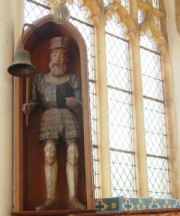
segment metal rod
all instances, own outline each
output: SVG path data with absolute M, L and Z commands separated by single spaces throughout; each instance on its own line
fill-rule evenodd
M 29 102 L 30 88 L 30 79 L 28 76 L 26 79 L 26 103 L 28 106 Z M 28 127 L 29 125 L 29 116 L 30 115 L 26 114 L 26 119 L 25 126 Z

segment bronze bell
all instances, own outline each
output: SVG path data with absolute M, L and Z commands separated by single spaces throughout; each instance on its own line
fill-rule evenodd
M 8 71 L 11 75 L 21 77 L 27 77 L 31 76 L 36 73 L 36 68 L 35 66 L 31 64 L 29 52 L 27 50 L 21 49 L 15 53 L 15 55 L 14 59 L 13 64 L 8 67 Z

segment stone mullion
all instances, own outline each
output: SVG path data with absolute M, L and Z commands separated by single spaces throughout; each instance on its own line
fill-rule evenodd
M 95 50 L 95 54 L 96 58 L 95 62 L 96 74 L 96 83 L 97 105 L 97 112 L 98 120 L 97 124 L 98 132 L 98 158 L 99 162 L 98 171 L 98 182 L 100 187 L 99 190 L 99 197 L 110 197 L 111 195 L 111 182 L 110 161 L 109 140 L 108 117 L 108 105 L 107 98 L 108 100 L 107 91 L 107 79 L 106 70 L 105 41 L 105 22 L 103 18 L 98 17 L 94 17 L 92 20 L 94 25 L 94 32 Z
M 171 2 L 171 3 L 167 0 L 164 1 L 167 17 L 167 21 L 168 39 L 169 51 L 167 45 L 168 44 L 164 44 L 159 41 L 159 49 L 161 53 L 162 65 L 162 71 L 164 88 L 165 108 L 166 117 L 167 133 L 168 158 L 170 184 L 170 191 L 173 198 L 180 198 L 180 168 L 179 170 L 180 164 L 180 147 L 179 149 L 180 143 L 180 138 L 179 134 L 180 128 L 180 119 L 179 110 L 180 106 L 179 99 L 179 64 L 176 63 L 179 61 L 179 55 L 180 41 L 178 33 L 176 28 L 175 21 L 175 2 Z M 171 60 L 170 58 L 171 55 Z M 172 63 L 172 68 L 171 66 Z
M 179 186 L 180 178 L 180 172 L 178 164 L 180 163 L 179 154 L 180 154 L 176 139 L 177 133 L 176 135 L 175 114 L 174 99 L 172 90 L 173 88 L 171 80 L 170 65 L 170 61 L 168 51 L 162 47 L 158 49 L 161 51 L 161 57 L 162 63 L 161 61 L 163 80 L 164 99 L 165 101 L 165 110 L 166 126 L 167 140 L 166 138 L 167 143 L 168 159 L 169 177 L 170 185 L 169 184 L 171 196 L 174 198 L 176 198 L 180 197 L 180 184 Z
M 132 94 L 133 106 L 134 125 L 135 145 L 134 143 L 135 149 L 135 156 L 136 172 L 136 176 L 137 196 L 140 197 L 147 197 L 148 195 L 148 187 L 147 172 L 146 151 L 145 140 L 144 117 L 143 103 L 142 84 L 142 79 L 140 59 L 139 35 L 138 28 L 138 10 L 137 3 L 135 0 L 131 0 L 130 8 L 130 12 L 131 16 L 137 27 L 134 31 L 135 32 L 129 31 L 127 34 L 129 38 L 130 42 L 130 56 L 132 84 L 132 88 L 133 96 Z
M 146 3 L 150 4 L 151 6 L 152 4 L 152 0 L 146 0 Z

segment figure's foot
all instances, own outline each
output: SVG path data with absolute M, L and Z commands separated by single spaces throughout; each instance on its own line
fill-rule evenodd
M 38 211 L 51 210 L 55 209 L 55 201 L 51 199 L 47 199 L 44 204 L 41 205 L 36 207 L 36 211 Z
M 69 204 L 69 209 L 86 209 L 86 206 L 79 201 L 76 197 L 72 197 L 71 199 L 70 197 Z

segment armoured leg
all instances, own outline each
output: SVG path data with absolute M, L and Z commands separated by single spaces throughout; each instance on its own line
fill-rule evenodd
M 69 208 L 72 209 L 83 209 L 86 207 L 82 204 L 81 204 L 77 198 L 78 182 L 78 168 L 79 168 L 78 164 L 79 152 L 77 144 L 78 143 L 73 140 L 68 140 L 67 157 L 66 170 L 67 178 L 69 193 Z
M 55 195 L 57 179 L 57 171 L 58 167 L 57 167 L 56 148 L 56 144 L 54 141 L 48 140 L 45 145 L 44 149 L 45 163 L 45 172 L 46 190 L 46 200 L 44 204 L 40 206 L 36 207 L 36 210 L 47 210 L 54 209 L 55 205 Z

